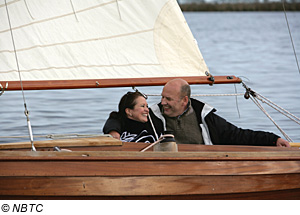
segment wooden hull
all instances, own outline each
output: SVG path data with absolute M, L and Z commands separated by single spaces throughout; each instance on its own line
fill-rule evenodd
M 300 151 L 297 147 L 292 149 L 271 147 L 232 146 L 218 146 L 178 145 L 179 152 L 138 152 L 148 144 L 125 143 L 121 145 L 68 147 L 73 152 L 54 152 L 47 148 L 41 148 L 36 152 L 13 149 L 13 150 L 4 149 L 0 150 L 0 199 L 6 199 L 300 199 Z

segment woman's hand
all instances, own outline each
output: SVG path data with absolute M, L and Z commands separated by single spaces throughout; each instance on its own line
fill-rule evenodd
M 119 133 L 115 131 L 112 131 L 108 133 L 114 138 L 120 140 L 120 134 Z

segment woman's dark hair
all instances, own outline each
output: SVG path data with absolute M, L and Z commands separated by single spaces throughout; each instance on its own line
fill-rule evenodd
M 123 121 L 123 119 L 127 118 L 125 110 L 126 108 L 133 109 L 136 104 L 136 99 L 141 96 L 144 97 L 145 97 L 143 94 L 137 91 L 135 92 L 128 92 L 124 95 L 122 97 L 120 100 L 118 107 L 118 112 L 116 111 L 114 111 L 110 113 L 110 117 L 115 118 L 117 118 Z

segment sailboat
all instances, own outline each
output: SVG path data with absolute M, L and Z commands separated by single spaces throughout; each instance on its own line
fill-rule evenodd
M 0 55 L 1 63 L 0 74 L 1 94 L 5 97 L 5 92 L 11 90 L 40 90 L 119 87 L 160 86 L 172 79 L 180 77 L 192 84 L 201 84 L 208 85 L 242 83 L 241 79 L 232 75 L 224 76 L 215 76 L 211 75 L 176 0 L 101 0 L 82 1 L 76 0 L 28 1 L 0 0 L 0 42 L 1 46 Z M 123 142 L 108 136 L 40 141 L 34 141 L 28 111 L 25 103 L 25 113 L 27 118 L 30 142 L 0 144 L 0 199 L 7 199 L 300 199 L 300 152 L 298 147 L 287 148 L 269 147 L 200 145 L 178 144 L 178 152 L 158 152 L 151 149 L 144 151 L 150 144 Z

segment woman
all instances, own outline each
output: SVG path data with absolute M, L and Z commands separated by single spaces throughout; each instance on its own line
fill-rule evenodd
M 119 103 L 118 112 L 114 111 L 111 113 L 103 128 L 103 132 L 106 134 L 111 134 L 115 138 L 119 139 L 125 142 L 141 142 L 152 143 L 156 141 L 161 135 L 163 131 L 163 125 L 161 121 L 156 117 L 154 115 L 151 109 L 149 109 L 145 96 L 139 92 L 127 92 L 121 99 Z

